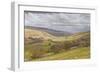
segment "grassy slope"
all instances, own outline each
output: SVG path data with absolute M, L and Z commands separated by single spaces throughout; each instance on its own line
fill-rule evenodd
M 77 33 L 68 37 L 67 38 L 68 41 L 76 40 L 84 36 L 84 37 L 88 37 L 90 34 L 90 32 L 80 32 L 82 33 Z
M 80 47 L 82 48 L 77 48 L 67 51 L 56 54 L 55 54 L 45 57 L 37 59 L 33 59 L 37 61 L 48 60 L 56 60 L 60 59 L 58 60 L 69 59 L 85 59 L 90 57 L 90 48 L 88 47 Z M 85 33 L 81 33 L 75 34 L 66 38 L 67 37 L 56 37 L 52 35 L 42 31 L 27 29 L 25 29 L 25 38 L 27 38 L 31 36 L 32 38 L 32 36 L 36 36 L 37 38 L 37 36 L 44 39 L 45 40 L 50 39 L 54 41 L 62 41 L 66 40 L 70 41 L 75 40 L 81 38 L 81 37 L 89 34 L 89 32 Z M 32 45 L 28 46 L 25 48 L 33 47 L 31 46 Z
M 59 60 L 72 59 L 83 59 L 90 58 L 90 51 L 89 47 L 81 47 L 83 48 L 78 48 L 67 51 L 53 55 L 42 58 L 38 59 L 34 59 L 37 61 L 51 60 Z
M 65 41 L 66 39 L 66 37 L 57 37 L 50 34 L 49 33 L 37 30 L 29 29 L 25 29 L 25 38 L 27 38 L 31 36 L 32 38 L 32 36 L 40 38 L 43 38 L 45 40 L 50 39 L 54 41 Z
M 46 32 L 37 30 L 29 29 L 25 29 L 25 38 L 32 37 L 33 36 L 34 37 L 43 38 L 45 40 L 50 39 L 54 41 L 63 41 L 67 40 L 70 41 L 75 40 L 82 37 L 82 36 L 87 35 L 90 33 L 88 32 L 84 32 L 75 34 L 67 37 L 68 38 L 64 37 L 57 37 L 50 34 Z

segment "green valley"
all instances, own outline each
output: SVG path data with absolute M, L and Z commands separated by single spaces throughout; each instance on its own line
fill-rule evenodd
M 31 28 L 25 28 L 25 34 L 24 41 L 25 39 L 24 48 L 24 60 L 25 62 L 30 61 L 40 61 L 55 60 L 64 60 L 79 59 L 89 59 L 90 57 L 90 32 L 81 32 L 73 34 L 67 35 L 64 34 L 64 36 L 56 36 L 45 31 L 33 29 Z

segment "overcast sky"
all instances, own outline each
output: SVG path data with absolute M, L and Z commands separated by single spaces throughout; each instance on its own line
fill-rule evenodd
M 90 14 L 80 13 L 62 13 L 48 12 L 36 12 L 32 11 L 34 12 L 27 11 L 24 12 L 25 14 L 24 13 L 25 17 L 25 26 L 29 26 L 40 27 L 52 29 L 61 31 L 74 32 L 89 31 L 90 29 Z

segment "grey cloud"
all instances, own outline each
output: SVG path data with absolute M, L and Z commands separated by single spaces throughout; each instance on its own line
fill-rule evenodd
M 53 13 L 47 12 L 35 12 L 25 11 L 25 26 L 31 26 L 38 27 L 42 27 L 51 29 L 64 31 L 77 32 L 81 31 L 90 30 L 90 14 L 80 13 L 59 13 L 51 12 Z

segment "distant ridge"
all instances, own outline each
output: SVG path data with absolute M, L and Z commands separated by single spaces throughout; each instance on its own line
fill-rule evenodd
M 55 36 L 68 36 L 72 34 L 72 33 L 61 31 L 56 30 L 52 29 L 45 28 L 39 27 L 27 26 L 25 26 L 25 30 L 26 28 L 29 29 L 33 29 L 37 30 L 44 31 Z

